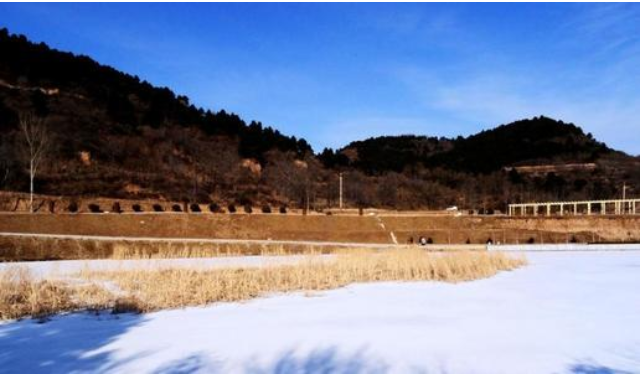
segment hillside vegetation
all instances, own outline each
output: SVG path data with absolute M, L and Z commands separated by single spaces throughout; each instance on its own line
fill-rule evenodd
M 611 149 L 574 125 L 542 116 L 518 121 L 472 135 L 453 139 L 411 135 L 373 138 L 354 142 L 339 150 L 326 149 L 316 155 L 306 140 L 286 135 L 258 121 L 246 121 L 231 112 L 223 110 L 216 112 L 194 106 L 187 97 L 100 64 L 89 57 L 55 50 L 3 29 L 0 36 L 0 190 L 29 191 L 28 171 L 24 155 L 24 137 L 19 128 L 20 117 L 30 113 L 45 120 L 51 139 L 45 162 L 34 181 L 38 193 L 70 196 L 173 200 L 203 203 L 280 204 L 317 209 L 336 205 L 338 201 L 338 172 L 344 173 L 345 203 L 350 206 L 371 206 L 404 209 L 441 208 L 452 205 L 473 209 L 503 209 L 507 202 L 534 200 L 608 198 L 620 194 L 623 181 L 628 185 L 627 195 L 638 195 L 639 159 Z M 528 166 L 547 165 L 545 173 L 528 172 Z M 588 162 L 591 168 L 563 167 Z

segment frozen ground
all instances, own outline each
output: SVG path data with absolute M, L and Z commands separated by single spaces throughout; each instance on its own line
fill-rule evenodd
M 428 282 L 363 284 L 312 295 L 298 294 L 275 296 L 242 303 L 233 303 L 140 315 L 78 314 L 57 317 L 43 324 L 30 320 L 0 324 L 0 372 L 278 372 L 369 372 L 532 373 L 584 373 L 639 372 L 640 268 L 638 251 L 624 252 L 604 252 L 529 253 L 530 266 L 513 272 L 502 273 L 490 279 L 458 284 Z

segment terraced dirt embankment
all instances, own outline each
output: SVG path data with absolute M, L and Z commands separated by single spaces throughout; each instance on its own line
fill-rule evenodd
M 506 243 L 554 243 L 577 242 L 639 242 L 639 216 L 594 215 L 594 216 L 532 217 L 452 216 L 427 217 L 423 216 L 382 216 L 381 220 L 389 231 L 393 231 L 400 242 L 419 236 L 431 238 L 434 243 L 484 243 L 488 241 Z
M 394 216 L 390 215 L 370 216 L 279 215 L 245 214 L 141 214 L 0 214 L 0 232 L 63 234 L 133 237 L 250 239 L 353 242 L 372 243 L 393 243 L 390 232 L 394 233 L 399 243 L 403 243 L 410 237 L 426 236 L 432 238 L 434 243 L 464 243 L 469 239 L 471 243 L 485 243 L 488 238 L 504 242 L 527 242 L 532 236 L 535 242 L 566 242 L 568 234 L 580 242 L 639 241 L 639 216 L 609 216 L 522 217 L 462 216 Z
M 92 235 L 124 237 L 201 238 L 276 240 L 330 241 L 348 242 L 381 243 L 389 242 L 389 234 L 381 229 L 374 217 L 359 217 L 307 215 L 217 214 L 142 214 L 47 214 L 36 215 L 22 214 L 0 214 L 0 232 Z
M 113 240 L 89 238 L 85 239 L 69 238 L 49 238 L 40 236 L 22 237 L 0 234 L 0 261 L 59 259 L 93 259 L 117 257 L 164 256 L 171 254 L 188 257 L 199 256 L 213 256 L 226 254 L 247 255 L 318 252 L 330 252 L 338 246 L 315 245 L 316 242 L 344 243 L 389 244 L 389 233 L 382 230 L 373 217 L 334 217 L 315 215 L 304 216 L 300 215 L 190 214 L 166 214 L 0 214 L 0 233 L 17 233 L 98 236 L 113 236 Z M 182 238 L 203 241 L 175 242 Z M 236 240 L 217 242 L 205 241 L 210 239 Z M 277 241 L 296 241 L 296 243 L 282 243 Z M 143 241 L 133 241 L 133 239 L 146 239 Z M 162 239 L 172 239 L 171 243 Z M 237 240 L 247 240 L 240 244 Z
M 472 216 L 435 216 L 381 215 L 347 216 L 256 214 L 142 214 L 0 214 L 0 260 L 84 259 L 117 257 L 170 255 L 183 256 L 214 256 L 220 254 L 248 254 L 320 252 L 332 252 L 330 244 L 339 243 L 352 245 L 371 244 L 403 245 L 425 236 L 432 244 L 484 244 L 489 240 L 506 244 L 588 242 L 639 242 L 639 216 L 550 217 L 522 218 Z M 114 237 L 113 239 L 79 238 L 44 238 L 40 236 L 25 237 L 2 235 L 4 233 L 73 235 Z M 212 239 L 233 240 L 226 242 L 203 241 Z

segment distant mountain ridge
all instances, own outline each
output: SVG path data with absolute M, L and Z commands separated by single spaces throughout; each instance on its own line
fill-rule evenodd
M 339 151 L 348 154 L 352 151 L 358 156 L 352 160 L 352 164 L 371 173 L 391 171 L 400 172 L 408 166 L 419 163 L 429 167 L 436 167 L 474 173 L 488 173 L 523 162 L 536 163 L 548 163 L 572 161 L 576 163 L 593 162 L 603 155 L 616 153 L 603 143 L 596 141 L 590 133 L 586 134 L 577 126 L 541 116 L 530 119 L 521 120 L 478 133 L 465 138 L 459 137 L 454 139 L 407 135 L 377 137 L 351 143 Z
M 307 140 L 285 135 L 256 121 L 246 122 L 233 113 L 223 110 L 215 112 L 195 107 L 188 98 L 98 63 L 90 58 L 52 49 L 42 43 L 31 43 L 24 35 L 11 35 L 7 29 L 0 29 L 0 190 L 27 190 L 24 161 L 21 157 L 21 135 L 17 125 L 21 114 L 30 113 L 45 118 L 55 140 L 46 166 L 36 178 L 37 191 L 51 194 L 225 202 L 306 205 L 309 200 L 315 208 L 335 205 L 337 198 L 337 174 L 342 171 L 346 177 L 345 196 L 347 204 L 402 208 L 442 207 L 453 204 L 472 207 L 504 207 L 506 201 L 552 198 L 559 199 L 608 197 L 618 194 L 622 181 L 629 185 L 628 193 L 638 192 L 639 159 L 611 149 L 574 125 L 542 116 L 518 121 L 466 137 L 448 138 L 411 135 L 378 137 L 352 142 L 338 150 L 326 149 L 315 155 Z M 511 167 L 545 165 L 550 172 L 535 174 Z M 591 169 L 556 168 L 555 164 L 592 164 Z

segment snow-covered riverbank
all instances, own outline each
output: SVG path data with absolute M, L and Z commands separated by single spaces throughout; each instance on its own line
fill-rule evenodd
M 639 287 L 640 277 L 639 252 L 543 252 L 528 254 L 529 266 L 484 280 L 455 284 L 429 282 L 360 284 L 322 293 L 282 295 L 239 303 L 231 303 L 139 315 L 73 314 L 56 317 L 42 325 L 30 320 L 0 324 L 0 372 L 389 372 L 575 372 L 639 372 Z

